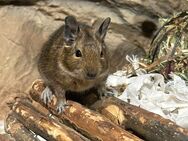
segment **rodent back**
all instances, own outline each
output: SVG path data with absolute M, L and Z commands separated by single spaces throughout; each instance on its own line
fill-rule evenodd
M 58 46 L 56 45 L 58 40 L 62 38 L 64 25 L 59 28 L 51 35 L 50 36 L 41 49 L 41 50 L 38 62 L 38 68 L 39 72 L 42 76 L 43 78 L 46 75 L 50 75 L 50 71 L 54 70 L 55 69 L 55 65 L 57 61 L 57 52 L 58 54 L 57 50 Z

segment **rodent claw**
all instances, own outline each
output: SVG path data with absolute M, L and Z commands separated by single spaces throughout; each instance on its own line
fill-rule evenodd
M 49 104 L 47 103 L 51 102 L 52 98 L 52 94 L 53 96 L 52 92 L 49 87 L 46 87 L 43 91 L 41 95 L 41 98 L 45 104 Z
M 66 102 L 62 101 L 58 103 L 56 110 L 58 114 L 60 114 L 64 112 L 66 108 L 67 108 L 71 105 L 68 105 Z
M 60 114 L 64 112 L 65 111 L 65 107 L 63 106 L 59 107 L 59 105 L 56 109 L 57 113 Z

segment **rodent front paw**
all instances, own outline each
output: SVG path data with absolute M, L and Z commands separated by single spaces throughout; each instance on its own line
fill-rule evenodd
M 65 111 L 65 109 L 69 107 L 69 106 L 65 100 L 62 100 L 58 101 L 56 110 L 58 114 L 60 114 Z
M 53 94 L 52 93 L 52 92 L 48 86 L 47 86 L 43 91 L 41 95 L 41 98 L 45 104 L 49 104 L 47 103 L 51 102 Z

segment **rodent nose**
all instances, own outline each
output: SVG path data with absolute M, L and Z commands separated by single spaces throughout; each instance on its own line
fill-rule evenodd
M 94 79 L 96 77 L 97 73 L 93 72 L 87 72 L 87 75 L 88 79 Z

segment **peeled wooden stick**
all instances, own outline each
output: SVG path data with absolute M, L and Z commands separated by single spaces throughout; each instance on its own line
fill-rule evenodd
M 10 134 L 16 141 L 39 141 L 38 137 L 37 139 L 36 137 L 33 133 L 26 128 L 23 124 L 18 121 L 13 113 L 11 113 L 7 116 L 6 121 L 6 123 L 5 128 L 6 132 Z
M 108 118 L 113 122 L 122 127 L 125 129 L 129 129 L 145 138 L 143 139 L 154 141 L 184 141 L 188 140 L 188 129 L 183 128 L 177 125 L 173 122 L 158 115 L 145 110 L 136 106 L 134 106 L 121 100 L 114 97 L 108 97 L 108 98 L 101 100 L 96 103 L 91 107 L 97 110 Z
M 55 110 L 56 106 L 56 100 L 52 100 L 54 101 L 48 105 L 48 108 L 60 119 L 61 119 L 69 125 L 75 128 L 80 132 L 89 138 L 93 140 L 112 141 L 141 141 L 141 139 L 130 133 L 124 130 L 113 123 L 108 119 L 101 115 L 82 106 L 82 105 L 72 101 L 68 101 L 68 104 L 72 106 L 66 108 L 65 112 L 61 114 L 58 115 Z M 44 103 L 40 100 L 41 91 L 42 92 L 43 91 L 45 87 L 43 82 L 40 80 L 33 82 L 32 88 L 30 92 L 31 97 L 38 102 L 42 104 Z
M 26 128 L 31 130 L 36 133 L 36 134 L 41 136 L 45 139 L 51 141 L 89 141 L 89 139 L 87 139 L 72 129 L 52 119 L 53 118 L 46 117 L 46 115 L 41 114 L 39 110 L 38 112 L 31 104 L 31 103 L 20 100 L 13 104 L 12 110 L 14 114 L 14 118 L 15 116 Z

